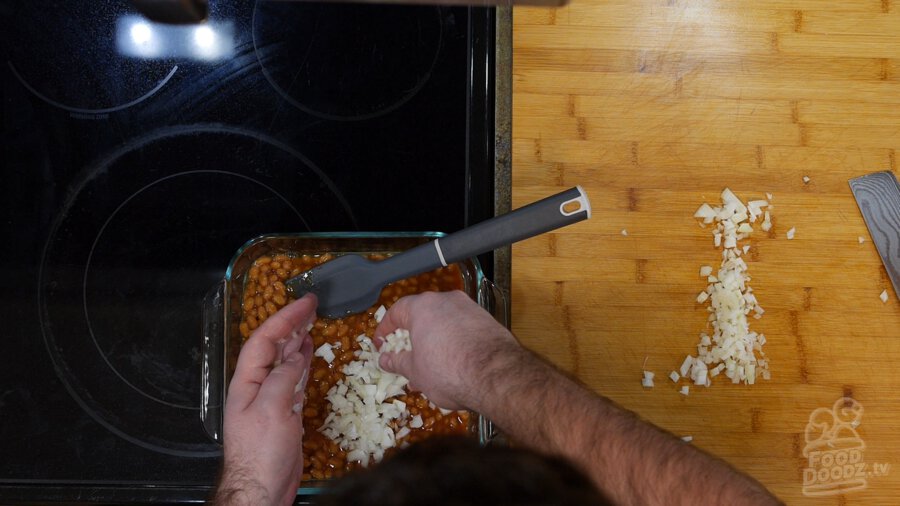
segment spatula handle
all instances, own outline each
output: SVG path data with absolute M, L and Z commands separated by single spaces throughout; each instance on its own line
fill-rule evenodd
M 587 219 L 591 216 L 590 204 L 586 194 L 580 185 L 565 191 L 480 223 L 434 241 L 436 247 L 443 257 L 443 264 L 446 265 L 568 225 Z
M 536 235 L 587 219 L 591 213 L 590 204 L 583 189 L 579 186 L 472 226 L 429 243 L 423 244 L 412 249 L 379 262 L 378 283 L 384 284 L 454 263 Z

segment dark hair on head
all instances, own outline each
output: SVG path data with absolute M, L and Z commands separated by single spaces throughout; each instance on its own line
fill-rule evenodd
M 333 483 L 314 503 L 321 506 L 397 506 L 420 505 L 453 506 L 476 505 L 612 505 L 610 501 L 603 496 L 584 475 L 564 459 L 545 456 L 525 449 L 496 446 L 482 447 L 470 438 L 458 437 L 433 437 L 423 442 L 412 445 L 372 468 L 355 471 Z

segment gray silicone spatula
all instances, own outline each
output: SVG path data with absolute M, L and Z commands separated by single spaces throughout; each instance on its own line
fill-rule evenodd
M 315 293 L 319 299 L 318 314 L 323 317 L 338 318 L 364 311 L 376 303 L 383 287 L 390 283 L 444 266 L 589 218 L 591 213 L 589 200 L 581 187 L 577 186 L 568 190 L 395 255 L 381 261 L 373 261 L 351 254 L 340 256 L 288 280 L 285 286 L 297 298 L 309 292 Z

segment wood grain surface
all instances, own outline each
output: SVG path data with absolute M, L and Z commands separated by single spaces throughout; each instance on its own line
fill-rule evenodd
M 789 504 L 900 504 L 900 307 L 848 186 L 848 179 L 883 169 L 898 173 L 897 150 L 900 146 L 900 2 L 892 0 L 732 0 L 577 0 L 562 9 L 514 8 L 513 47 L 513 208 L 576 184 L 584 185 L 592 201 L 594 217 L 589 221 L 515 245 L 512 260 L 512 324 L 521 340 L 601 393 L 678 435 L 692 435 L 695 443 L 756 477 Z M 694 299 L 707 283 L 697 275 L 700 265 L 718 265 L 712 238 L 691 216 L 703 201 L 714 203 L 725 186 L 746 200 L 773 193 L 773 231 L 753 234 L 748 263 L 754 289 L 767 313 L 751 327 L 766 335 L 773 379 L 751 386 L 733 385 L 721 376 L 709 388 L 693 387 L 686 398 L 666 376 L 695 350 L 708 313 Z M 867 468 L 862 482 L 850 474 L 831 481 L 833 495 L 808 496 L 817 490 L 803 479 L 827 466 L 805 454 L 810 415 L 830 417 L 831 406 L 841 397 L 852 397 L 863 409 L 853 448 Z M 644 390 L 640 382 L 643 367 L 657 374 L 656 388 Z M 883 304 L 878 295 L 887 288 L 890 299 Z M 789 241 L 785 232 L 794 226 L 797 236 Z

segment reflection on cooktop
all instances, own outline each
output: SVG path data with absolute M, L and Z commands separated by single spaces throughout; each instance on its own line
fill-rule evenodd
M 440 9 L 432 6 L 406 7 L 347 4 L 314 4 L 302 2 L 261 1 L 256 4 L 253 19 L 254 48 L 267 80 L 287 102 L 304 111 L 323 118 L 338 120 L 360 120 L 380 115 L 395 109 L 414 96 L 429 78 L 439 53 L 442 41 L 442 22 Z
M 0 30 L 0 36 L 6 49 L 7 64 L 15 76 L 28 90 L 47 103 L 74 113 L 95 114 L 109 113 L 135 105 L 148 98 L 162 88 L 175 74 L 178 67 L 173 61 L 164 59 L 150 61 L 125 57 L 116 50 L 114 36 L 117 20 L 128 14 L 130 7 L 127 2 L 98 2 L 90 0 L 68 0 L 51 5 L 29 0 L 17 0 L 6 6 L 16 17 L 16 22 Z M 77 26 L 78 30 L 60 30 L 52 28 L 58 26 Z

